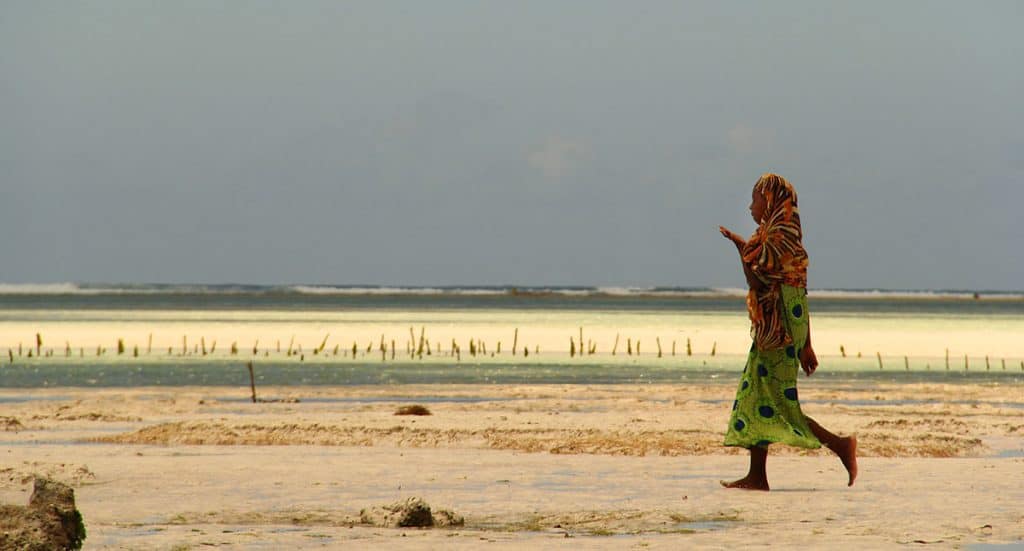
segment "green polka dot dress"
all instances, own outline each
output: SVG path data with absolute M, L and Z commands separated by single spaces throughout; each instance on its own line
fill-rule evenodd
M 780 293 L 787 333 L 791 336 L 793 343 L 784 347 L 770 350 L 759 350 L 752 346 L 737 391 L 725 437 L 725 445 L 748 448 L 778 443 L 804 448 L 821 448 L 821 443 L 811 432 L 798 400 L 797 375 L 800 370 L 798 352 L 806 341 L 808 333 L 808 313 L 805 289 L 782 285 Z

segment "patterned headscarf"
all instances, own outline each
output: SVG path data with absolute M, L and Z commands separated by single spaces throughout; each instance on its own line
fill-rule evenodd
M 752 336 L 758 349 L 765 350 L 779 348 L 793 342 L 784 327 L 781 309 L 780 285 L 806 288 L 808 257 L 802 243 L 802 233 L 796 192 L 786 178 L 767 172 L 755 184 L 754 191 L 761 194 L 767 202 L 764 215 L 757 228 L 741 252 L 743 261 L 766 288 L 759 292 L 751 289 L 747 298 L 748 313 L 752 322 Z

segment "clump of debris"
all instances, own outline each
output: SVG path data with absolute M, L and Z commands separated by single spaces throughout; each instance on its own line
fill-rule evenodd
M 36 476 L 32 495 L 27 506 L 7 505 L 0 505 L 0 549 L 16 549 L 28 551 L 76 550 L 81 549 L 86 533 L 81 513 L 76 509 L 73 489 L 65 484 Z
M 421 405 L 409 405 L 399 407 L 394 414 L 397 416 L 409 415 L 418 416 L 427 416 L 432 415 L 429 409 Z
M 464 518 L 448 510 L 443 509 L 433 512 L 428 504 L 420 498 L 411 497 L 403 501 L 399 501 L 389 505 L 363 509 L 360 513 L 360 523 L 381 527 L 397 528 L 404 527 L 444 527 L 463 526 L 465 522 Z

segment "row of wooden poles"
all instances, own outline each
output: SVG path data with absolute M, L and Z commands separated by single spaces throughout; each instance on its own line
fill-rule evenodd
M 378 341 L 370 341 L 364 349 L 355 340 L 350 348 L 341 349 L 341 344 L 336 344 L 330 352 L 325 349 L 330 336 L 329 332 L 318 345 L 312 349 L 312 355 L 343 355 L 347 357 L 350 350 L 354 359 L 361 350 L 366 356 L 375 350 L 381 353 L 381 360 L 395 359 L 397 354 L 396 341 L 392 338 L 389 345 L 383 333 Z M 413 358 L 446 354 L 461 360 L 462 346 L 453 338 L 447 351 L 442 350 L 441 342 L 432 343 L 426 335 L 425 327 L 421 327 L 418 339 L 414 327 L 409 327 L 410 339 L 405 344 L 406 354 Z M 209 347 L 204 336 L 190 348 L 187 335 L 183 335 L 180 355 L 185 356 L 193 354 L 206 356 L 215 353 L 218 341 L 212 340 Z M 577 341 L 573 335 L 569 337 L 569 357 L 597 354 L 597 342 L 588 339 L 584 346 L 582 326 Z M 484 355 L 500 355 L 502 351 L 502 341 L 497 341 L 496 348 L 489 353 L 486 341 L 479 339 L 470 339 L 467 350 L 471 356 Z M 520 354 L 527 358 L 531 353 L 529 346 L 519 344 L 519 330 L 514 328 L 511 352 L 513 356 Z M 36 357 L 51 357 L 55 356 L 53 348 L 43 350 L 43 336 L 37 332 L 34 353 Z M 624 352 L 629 356 L 641 354 L 641 339 L 626 338 Z M 286 357 L 297 356 L 302 360 L 306 359 L 301 343 L 297 347 L 293 336 L 285 351 Z M 124 338 L 117 338 L 116 355 L 128 354 Z M 617 334 L 610 354 L 614 356 L 619 353 L 621 335 Z M 64 357 L 74 356 L 70 342 L 65 342 Z M 664 355 L 660 338 L 656 336 L 657 358 Z M 686 356 L 693 356 L 693 349 L 691 340 L 686 338 Z M 150 333 L 145 351 L 146 356 L 152 354 L 152 335 Z M 254 357 L 260 354 L 258 338 L 250 350 Z M 230 345 L 230 355 L 239 355 L 238 341 Z M 108 348 L 97 346 L 95 352 L 96 357 L 107 354 Z M 18 343 L 17 357 L 23 357 L 25 353 L 23 343 Z M 134 358 L 140 355 L 139 345 L 133 345 L 131 354 Z M 15 361 L 15 350 L 9 347 L 8 352 L 10 363 Z M 676 356 L 676 340 L 671 342 L 671 355 Z M 78 357 L 85 357 L 85 347 L 78 347 Z M 709 355 L 716 356 L 717 343 L 713 344 Z M 276 350 L 279 354 L 282 350 L 281 341 L 277 341 Z M 539 345 L 535 345 L 532 353 L 536 355 L 540 353 Z M 174 347 L 167 347 L 167 355 L 174 355 Z M 27 357 L 33 358 L 33 348 L 28 348 Z M 263 349 L 264 355 L 269 357 L 270 349 Z
M 351 348 L 342 349 L 340 344 L 335 344 L 330 353 L 326 349 L 330 333 L 311 351 L 314 356 L 328 355 L 348 357 L 350 351 L 355 360 L 361 350 L 365 356 L 377 351 L 381 354 L 381 361 L 394 360 L 397 355 L 396 342 L 393 338 L 388 343 L 383 333 L 379 340 L 370 341 L 364 349 L 353 340 Z M 446 355 L 461 361 L 462 346 L 453 338 L 447 351 L 443 351 L 440 341 L 432 343 L 426 335 L 425 327 L 421 327 L 418 338 L 414 328 L 409 327 L 410 340 L 405 342 L 405 352 L 409 357 L 422 359 L 424 355 Z M 578 335 L 569 336 L 569 357 L 597 354 L 597 342 L 589 339 L 584 342 L 583 328 L 580 326 Z M 204 336 L 190 348 L 187 335 L 182 335 L 181 356 L 215 354 L 218 342 L 214 339 L 208 347 Z M 486 342 L 481 339 L 471 339 L 466 350 L 473 357 L 480 355 L 493 357 L 502 353 L 502 342 L 497 340 L 496 349 L 489 353 Z M 35 333 L 35 347 L 27 350 L 27 357 L 54 357 L 53 348 L 44 350 L 42 333 Z M 519 344 L 519 330 L 515 327 L 511 351 L 512 356 L 521 355 L 528 358 L 531 352 L 529 346 Z M 302 344 L 296 345 L 294 335 L 283 352 L 289 357 L 297 356 L 300 361 L 306 359 Z M 627 356 L 641 355 L 641 341 L 626 337 L 624 351 Z M 123 338 L 117 338 L 116 355 L 124 355 L 128 352 Z M 620 352 L 621 339 L 617 333 L 610 354 L 614 356 Z M 656 337 L 657 358 L 662 358 L 664 354 L 660 337 Z M 694 354 L 691 340 L 687 337 L 685 353 L 688 357 Z M 258 356 L 260 351 L 258 338 L 250 349 L 253 356 Z M 147 355 L 152 353 L 153 337 L 150 333 L 145 351 Z M 64 356 L 71 357 L 73 353 L 70 342 L 65 342 Z M 951 370 L 950 353 L 945 349 L 945 370 Z M 239 355 L 238 341 L 230 345 L 230 355 Z M 963 357 L 963 370 L 970 370 L 970 358 L 966 353 Z M 98 345 L 94 354 L 101 357 L 109 351 L 104 347 Z M 875 352 L 879 369 L 884 369 L 883 357 L 880 352 Z M 15 362 L 15 350 L 9 347 L 8 354 L 10 364 Z M 991 361 L 989 355 L 984 355 L 985 370 L 991 370 Z M 674 339 L 671 343 L 671 356 L 677 356 L 677 343 Z M 140 355 L 139 345 L 133 345 L 131 354 L 134 358 Z M 20 342 L 17 349 L 17 357 L 25 356 L 24 347 Z M 847 358 L 846 347 L 840 344 L 839 350 L 842 358 Z M 909 356 L 903 356 L 903 363 L 906 370 L 910 369 Z M 711 347 L 710 356 L 715 356 L 717 351 L 717 341 Z M 276 341 L 276 352 L 282 353 L 281 340 Z M 535 345 L 532 354 L 540 355 L 540 347 Z M 174 355 L 174 347 L 167 347 L 167 355 Z M 80 357 L 85 357 L 85 349 L 80 347 L 78 351 Z M 1007 370 L 1005 357 L 1000 361 L 1003 370 Z M 264 356 L 269 358 L 270 352 L 269 348 L 263 350 Z M 1024 372 L 1024 359 L 1019 366 Z M 862 354 L 858 352 L 856 357 L 861 358 Z M 925 369 L 931 369 L 930 362 Z

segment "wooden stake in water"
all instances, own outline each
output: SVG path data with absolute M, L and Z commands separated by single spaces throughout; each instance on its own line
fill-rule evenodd
M 671 355 L 674 356 L 676 355 L 676 342 L 674 339 L 672 342 L 672 350 Z
M 945 350 L 945 366 L 946 370 L 950 370 L 949 357 L 949 350 L 947 347 Z
M 514 339 L 512 347 L 512 355 L 515 356 L 516 354 L 517 343 L 518 337 L 518 329 L 516 326 L 514 333 Z
M 122 338 L 118 338 L 117 343 L 117 353 L 118 355 L 122 355 L 125 351 L 125 347 L 124 342 Z
M 570 336 L 570 357 L 574 357 L 575 355 L 575 345 L 573 337 Z
M 658 350 L 657 358 L 661 358 L 662 356 L 662 350 L 660 342 L 660 337 L 656 337 L 656 343 Z
M 909 361 L 907 356 L 904 356 L 905 366 L 905 370 L 909 371 Z
M 146 352 L 148 356 L 151 352 L 152 348 L 152 338 L 153 336 L 151 332 L 148 336 L 147 348 Z
M 612 355 L 615 356 L 617 350 L 617 346 L 619 342 L 620 335 L 617 332 L 612 351 Z
M 36 355 L 37 357 L 41 355 L 40 352 L 42 344 L 42 338 L 40 333 L 36 333 Z
M 876 351 L 877 360 L 878 360 L 879 369 L 881 369 L 883 368 L 883 364 L 882 359 L 880 354 L 881 353 Z
M 1002 370 L 1006 371 L 1006 363 L 1005 358 L 1002 358 L 1001 361 L 1002 366 Z
M 627 338 L 627 354 L 631 356 L 632 354 L 632 343 L 631 338 Z
M 842 358 L 846 358 L 846 353 L 845 349 L 843 345 L 840 345 L 840 350 L 841 356 Z
M 990 370 L 990 366 L 989 357 L 987 354 L 985 357 L 986 372 Z
M 692 349 L 691 342 L 690 338 L 687 338 L 687 356 L 692 356 Z
M 252 352 L 254 356 L 258 354 L 258 350 L 259 338 L 254 341 L 253 349 L 252 347 Z
M 250 376 L 251 396 L 252 404 L 257 402 L 255 382 L 254 379 L 254 373 L 253 362 L 249 361 L 247 364 L 247 368 Z
M 711 356 L 714 357 L 716 354 L 717 342 L 715 341 L 714 340 L 713 345 L 711 352 Z
M 966 372 L 969 368 L 969 365 L 968 356 L 966 353 L 964 356 L 964 368 Z

